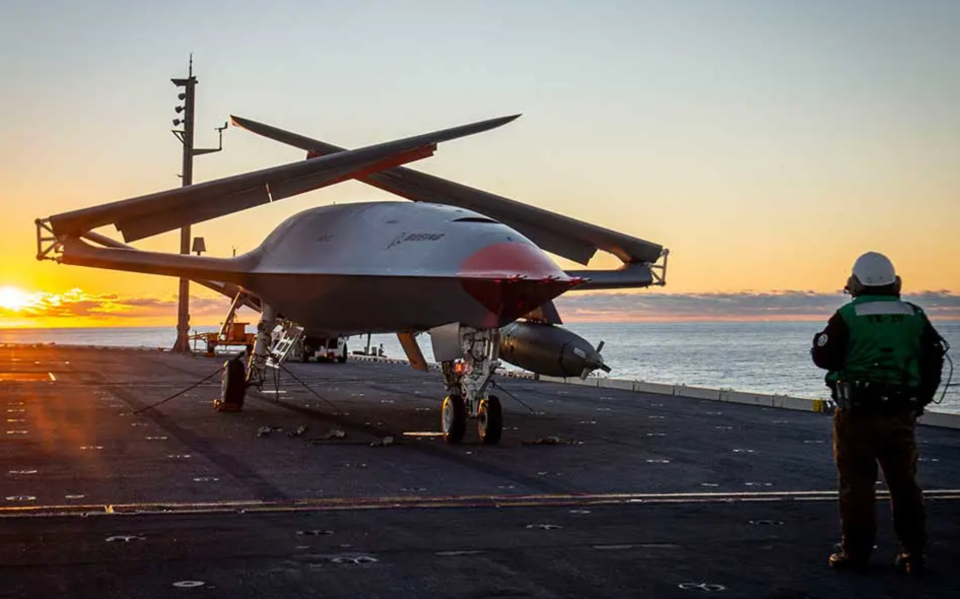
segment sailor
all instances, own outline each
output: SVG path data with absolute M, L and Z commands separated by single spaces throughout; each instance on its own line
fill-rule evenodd
M 915 434 L 916 419 L 936 395 L 947 346 L 921 308 L 900 299 L 901 280 L 889 259 L 880 253 L 869 252 L 857 258 L 844 291 L 854 298 L 833 315 L 826 328 L 815 336 L 811 353 L 816 366 L 828 370 L 826 381 L 836 405 L 834 416 L 834 454 L 839 480 L 839 502 L 842 539 L 838 551 L 829 557 L 830 568 L 866 571 L 875 540 L 875 488 L 878 462 L 882 469 L 890 494 L 895 531 L 902 547 L 894 563 L 900 571 L 919 575 L 925 568 L 925 511 L 922 492 L 916 481 L 918 455 Z

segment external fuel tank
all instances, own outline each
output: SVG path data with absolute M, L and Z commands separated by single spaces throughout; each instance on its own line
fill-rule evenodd
M 500 328 L 500 358 L 511 364 L 541 375 L 559 377 L 585 377 L 591 372 L 599 368 L 609 373 L 610 368 L 606 366 L 600 353 L 603 343 L 597 348 L 577 334 L 560 326 L 529 321 L 517 321 Z

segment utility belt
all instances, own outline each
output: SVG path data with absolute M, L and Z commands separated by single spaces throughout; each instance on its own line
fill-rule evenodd
M 919 389 L 896 385 L 866 381 L 852 380 L 854 381 L 838 381 L 835 386 L 835 400 L 838 408 L 842 410 L 850 410 L 858 412 L 896 412 L 905 409 L 918 409 L 923 407 L 919 397 Z

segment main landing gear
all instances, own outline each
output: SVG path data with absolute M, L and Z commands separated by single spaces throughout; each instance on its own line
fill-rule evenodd
M 462 360 L 450 360 L 441 362 L 441 369 L 448 396 L 442 401 L 441 422 L 444 439 L 451 444 L 458 444 L 464 439 L 467 416 L 477 418 L 480 441 L 486 445 L 494 445 L 500 441 L 503 427 L 503 412 L 499 398 L 486 392 L 490 381 L 499 364 L 499 329 L 476 329 L 461 326 L 459 335 L 463 356 Z
M 261 319 L 258 325 L 255 343 L 252 351 L 248 351 L 248 360 L 245 366 L 240 355 L 225 362 L 222 382 L 221 397 L 214 401 L 214 406 L 217 411 L 226 412 L 239 412 L 242 408 L 246 391 L 250 387 L 260 388 L 267 379 L 267 369 L 271 359 L 272 332 L 275 326 L 277 318 L 276 311 L 270 306 L 263 302 Z
M 224 362 L 221 386 L 221 397 L 214 401 L 214 406 L 217 411 L 224 412 L 239 412 L 243 407 L 247 385 L 245 368 L 242 358 L 238 356 Z

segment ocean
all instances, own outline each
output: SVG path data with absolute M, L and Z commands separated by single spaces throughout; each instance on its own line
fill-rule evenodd
M 601 340 L 605 341 L 603 352 L 606 363 L 614 369 L 609 376 L 650 382 L 730 389 L 813 398 L 826 397 L 822 372 L 813 365 L 809 357 L 810 341 L 823 324 L 810 322 L 684 322 L 680 323 L 570 323 L 566 326 L 596 345 Z M 175 329 L 171 327 L 121 328 L 47 329 L 0 329 L 0 343 L 28 343 L 158 348 L 170 348 L 175 338 Z M 960 372 L 957 372 L 942 404 L 931 406 L 932 410 L 960 413 Z M 394 335 L 372 335 L 373 347 L 383 344 L 386 356 L 404 358 L 403 351 Z M 933 322 L 952 347 L 960 349 L 960 321 Z M 418 340 L 428 360 L 433 358 L 428 335 L 421 335 Z M 354 337 L 348 342 L 349 350 L 363 349 L 367 337 Z M 218 327 L 197 327 L 195 331 L 213 331 Z M 950 352 L 957 362 L 958 350 Z

